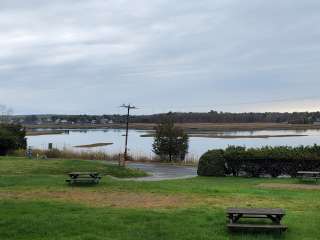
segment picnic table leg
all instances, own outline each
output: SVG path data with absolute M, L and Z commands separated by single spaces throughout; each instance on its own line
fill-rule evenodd
M 228 218 L 229 216 L 229 223 L 232 224 L 234 223 L 234 214 L 229 213 Z
M 282 216 L 277 215 L 273 216 L 275 215 L 267 215 L 268 218 L 272 220 L 272 222 L 276 224 L 280 224 L 281 222 Z
M 229 214 L 230 224 L 237 223 L 239 219 L 244 215 L 242 214 Z

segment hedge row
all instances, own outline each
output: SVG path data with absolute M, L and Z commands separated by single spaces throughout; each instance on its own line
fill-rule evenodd
M 249 176 L 256 177 L 263 175 L 270 175 L 274 177 L 281 175 L 285 175 L 296 176 L 297 171 L 320 171 L 320 145 L 314 145 L 312 146 L 289 147 L 288 146 L 253 148 L 248 148 L 236 146 L 230 146 L 224 150 L 211 150 L 205 153 L 200 159 L 198 167 L 198 176 L 223 176 L 227 174 L 231 174 L 234 176 L 238 176 L 241 172 Z

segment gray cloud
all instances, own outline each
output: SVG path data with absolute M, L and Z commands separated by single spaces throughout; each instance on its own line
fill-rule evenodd
M 320 4 L 318 0 L 297 1 L 287 0 L 279 1 L 225 0 L 217 1 L 205 0 L 201 1 L 129 0 L 106 1 L 102 0 L 50 1 L 31 0 L 27 1 L 9 0 L 2 0 L 0 4 L 0 83 L 0 103 L 14 108 L 16 113 L 110 113 L 123 111 L 116 106 L 129 102 L 134 103 L 142 108 L 139 113 L 149 113 L 172 110 L 181 111 L 207 111 L 211 109 L 230 111 L 273 111 L 318 110 L 319 96 L 320 29 L 318 28 Z

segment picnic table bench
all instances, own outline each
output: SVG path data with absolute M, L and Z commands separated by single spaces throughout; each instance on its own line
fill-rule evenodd
M 318 171 L 298 171 L 297 174 L 298 178 L 300 178 L 302 180 L 315 180 L 316 184 L 318 181 L 319 178 L 320 180 L 320 172 Z
M 69 184 L 82 183 L 87 183 L 98 184 L 101 178 L 101 177 L 98 172 L 72 172 L 68 174 L 70 178 L 65 181 L 71 183 Z
M 278 230 L 281 232 L 286 230 L 287 226 L 281 224 L 281 220 L 285 215 L 284 209 L 278 209 L 258 208 L 227 208 L 227 216 L 228 222 L 227 227 L 231 230 Z M 239 220 L 243 218 L 260 219 L 271 219 L 271 224 L 266 223 L 262 224 L 258 223 L 240 223 Z

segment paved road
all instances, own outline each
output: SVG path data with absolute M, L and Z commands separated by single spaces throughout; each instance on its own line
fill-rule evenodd
M 176 179 L 191 178 L 197 176 L 197 170 L 195 167 L 177 166 L 170 165 L 157 163 L 158 164 L 152 163 L 128 163 L 127 166 L 131 168 L 141 169 L 142 170 L 150 174 L 151 176 L 146 177 L 138 178 L 135 180 L 142 181 L 154 181 L 163 180 Z

